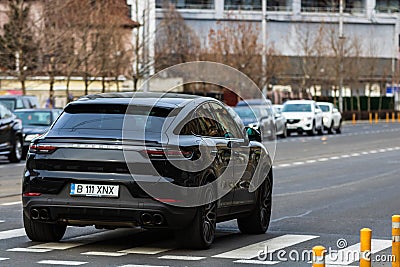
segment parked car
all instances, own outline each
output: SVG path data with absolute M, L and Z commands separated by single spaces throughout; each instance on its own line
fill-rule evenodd
M 276 135 L 281 136 L 279 137 L 286 138 L 287 136 L 287 123 L 286 119 L 282 114 L 281 109 L 282 111 L 282 105 L 273 105 L 273 110 L 276 128 Z
M 54 242 L 62 239 L 67 226 L 87 226 L 94 225 L 98 228 L 141 227 L 148 229 L 174 229 L 178 241 L 183 247 L 198 248 L 208 248 L 214 240 L 216 223 L 237 218 L 239 229 L 244 233 L 261 234 L 267 230 L 271 213 L 272 178 L 271 159 L 261 140 L 260 133 L 253 129 L 244 127 L 242 123 L 234 118 L 221 102 L 212 98 L 175 94 L 136 93 L 133 98 L 131 93 L 90 95 L 67 105 L 63 112 L 47 133 L 33 140 L 28 153 L 22 191 L 24 226 L 28 237 L 33 241 Z M 161 189 L 172 183 L 180 187 L 200 189 L 219 178 L 225 172 L 230 177 L 237 178 L 237 184 L 222 183 L 217 185 L 227 189 L 227 194 L 203 205 L 186 207 L 174 205 L 188 201 Z M 176 164 L 197 164 L 199 159 L 210 160 L 206 168 L 197 171 L 178 168 Z M 166 196 L 158 197 L 149 194 L 139 185 L 139 181 L 154 189 L 160 189 Z M 123 135 L 124 118 L 128 118 L 128 136 Z M 251 183 L 260 180 L 262 185 L 250 191 Z M 125 160 L 124 151 L 130 151 L 129 163 Z M 195 194 L 190 197 L 198 197 L 204 194 Z M 217 192 L 206 191 L 212 196 Z M 234 164 L 229 166 L 231 156 Z M 255 169 L 261 170 L 258 177 Z M 237 171 L 244 167 L 244 172 Z M 153 167 L 158 173 L 152 172 Z
M 21 120 L 18 119 L 11 111 L 7 109 L 4 105 L 0 104 L 0 155 L 8 156 L 9 161 L 13 163 L 17 163 L 21 160 L 22 152 L 22 125 Z
M 21 109 L 13 111 L 16 116 L 21 119 L 23 127 L 23 141 L 24 139 L 23 148 L 23 156 L 25 156 L 28 150 L 30 142 L 35 138 L 43 134 L 48 130 L 51 125 L 58 117 L 61 113 L 63 109 Z
M 282 115 L 286 118 L 287 122 L 287 126 L 288 136 L 292 132 L 296 132 L 300 134 L 306 132 L 310 135 L 314 135 L 317 133 L 321 135 L 323 134 L 323 115 L 322 111 L 314 100 L 290 100 L 285 102 L 282 110 Z
M 323 120 L 324 128 L 328 133 L 332 134 L 334 129 L 336 133 L 340 134 L 341 132 L 342 116 L 338 109 L 334 107 L 335 106 L 331 103 L 327 102 L 317 102 L 318 106 L 320 107 L 323 112 Z
M 21 109 L 38 108 L 39 106 L 38 100 L 36 96 L 20 95 L 2 95 L 4 96 L 0 96 L 0 104 L 2 104 L 11 111 L 13 112 L 14 110 Z
M 245 125 L 260 131 L 263 140 L 276 140 L 276 128 L 272 106 L 270 100 L 264 100 L 263 105 L 261 101 L 262 100 L 254 99 L 244 101 L 240 101 L 236 107 L 233 107 L 235 111 L 242 120 Z

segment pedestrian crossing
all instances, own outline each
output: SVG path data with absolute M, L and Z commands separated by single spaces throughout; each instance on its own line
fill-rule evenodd
M 301 250 L 310 250 L 315 245 L 321 244 L 321 236 L 315 235 L 286 234 L 269 236 L 264 240 L 240 246 L 235 243 L 236 246 L 226 249 L 219 247 L 217 254 L 213 249 L 202 251 L 179 250 L 174 247 L 173 242 L 161 241 L 156 241 L 150 244 L 146 244 L 142 246 L 138 245 L 122 249 L 111 246 L 106 247 L 107 251 L 97 250 L 93 250 L 94 247 L 104 248 L 104 245 L 100 246 L 92 245 L 98 242 L 107 243 L 108 236 L 103 232 L 97 232 L 85 235 L 68 238 L 59 242 L 40 243 L 29 246 L 18 246 L 0 249 L 0 267 L 2 262 L 12 261 L 13 256 L 17 255 L 17 253 L 44 255 L 37 263 L 43 265 L 78 266 L 86 264 L 98 257 L 108 257 L 110 258 L 129 257 L 129 255 L 141 255 L 148 256 L 160 261 L 160 265 L 123 265 L 126 266 L 166 266 L 162 263 L 169 263 L 174 261 L 187 262 L 198 262 L 210 260 L 228 261 L 227 265 L 277 265 L 286 262 L 275 255 L 283 251 L 287 253 L 296 249 L 302 249 L 297 252 L 301 254 Z M 328 252 L 326 259 L 327 266 L 338 267 L 355 265 L 359 260 L 359 255 L 358 253 L 360 246 L 359 242 L 338 250 L 333 254 Z M 0 231 L 0 239 L 3 240 L 19 238 L 26 235 L 23 228 L 18 228 L 4 231 Z M 391 247 L 391 240 L 372 239 L 372 253 L 376 254 L 388 249 Z M 74 260 L 68 260 L 60 258 L 54 259 L 54 255 L 50 258 L 46 258 L 48 254 L 61 251 L 68 251 L 68 255 L 74 255 Z M 300 258 L 302 265 L 295 266 L 309 266 L 309 261 Z M 270 255 L 271 256 L 261 258 L 262 253 Z M 26 238 L 19 244 L 26 244 Z M 227 235 L 234 235 L 233 232 Z

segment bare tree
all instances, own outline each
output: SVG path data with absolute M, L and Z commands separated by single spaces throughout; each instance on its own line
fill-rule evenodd
M 26 95 L 26 88 L 25 83 L 28 73 L 35 70 L 37 62 L 37 45 L 34 32 L 34 23 L 30 15 L 30 4 L 22 0 L 9 0 L 7 9 L 8 23 L 5 24 L 3 28 L 4 34 L 0 38 L 0 66 L 7 74 L 16 76 L 21 84 L 22 93 Z

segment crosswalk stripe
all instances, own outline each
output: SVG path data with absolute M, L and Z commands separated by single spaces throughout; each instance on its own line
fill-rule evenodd
M 14 229 L 0 232 L 0 240 L 2 240 L 14 238 L 23 236 L 27 235 L 25 233 L 25 229 L 23 228 L 17 228 L 19 229 Z
M 170 266 L 166 266 L 150 265 L 145 265 L 131 264 L 127 264 L 129 265 L 124 265 L 119 267 L 168 267 Z
M 279 261 L 268 261 L 252 260 L 237 260 L 233 262 L 236 263 L 245 264 L 262 265 L 274 265 L 280 263 Z
M 8 258 L 0 258 L 0 261 L 4 261 L 10 259 Z
M 292 246 L 296 244 L 311 240 L 319 237 L 320 236 L 304 235 L 284 235 L 277 237 L 271 239 L 250 245 L 213 256 L 211 257 L 217 258 L 240 259 L 250 259 L 254 258 L 258 256 L 260 251 L 264 251 L 267 250 L 268 254 L 287 247 Z
M 337 251 L 337 252 L 329 254 L 326 257 L 326 264 L 339 265 L 348 265 L 359 260 L 360 243 L 358 243 L 343 249 Z M 372 254 L 376 253 L 385 249 L 391 247 L 391 240 L 384 240 L 372 239 L 371 242 Z
M 67 261 L 49 260 L 43 260 L 36 263 L 41 264 L 58 265 L 76 266 L 87 264 L 89 262 L 72 261 Z
M 159 259 L 174 260 L 191 261 L 197 261 L 201 260 L 206 259 L 206 257 L 196 256 L 188 256 L 170 255 L 165 255 L 157 258 Z
M 146 247 L 136 247 L 132 248 L 118 251 L 119 253 L 134 254 L 138 254 L 153 255 L 171 250 L 174 248 L 164 248 Z
M 85 245 L 85 243 L 73 243 L 65 242 L 61 242 L 59 243 L 45 243 L 32 246 L 31 246 L 28 248 L 35 249 L 43 249 L 60 250 L 64 250 L 77 247 L 80 246 Z
M 127 255 L 127 253 L 111 252 L 105 252 L 95 251 L 92 251 L 88 252 L 81 253 L 82 255 L 97 256 L 101 256 L 118 257 Z
M 0 223 L 4 223 L 5 221 L 4 220 L 0 220 Z
M 13 252 L 22 252 L 39 253 L 49 252 L 52 250 L 50 249 L 43 249 L 35 248 L 37 249 L 33 248 L 11 248 L 13 249 L 9 249 L 6 251 Z

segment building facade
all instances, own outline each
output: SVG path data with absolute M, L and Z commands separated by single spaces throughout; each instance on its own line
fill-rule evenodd
M 343 20 L 343 37 L 347 40 L 357 40 L 359 45 L 358 54 L 363 65 L 377 65 L 372 73 L 360 78 L 361 85 L 357 87 L 345 85 L 343 91 L 344 97 L 357 94 L 372 96 L 379 96 L 386 93 L 385 83 L 398 84 L 398 74 L 399 40 L 400 26 L 399 21 L 400 1 L 384 0 L 358 0 L 352 1 L 344 0 L 343 12 L 340 16 L 339 0 L 267 0 L 266 30 L 268 41 L 274 43 L 282 56 L 293 58 L 300 58 L 306 56 L 299 40 L 299 32 L 306 30 L 313 34 L 317 33 L 322 25 L 339 30 L 339 21 Z M 168 2 L 173 3 L 188 25 L 199 35 L 201 39 L 206 40 L 210 30 L 215 29 L 220 22 L 233 22 L 245 21 L 261 27 L 262 15 L 262 0 L 168 0 Z M 158 24 L 163 17 L 163 5 L 166 0 L 156 0 L 156 19 Z M 312 93 L 319 95 L 333 96 L 338 94 L 337 90 L 313 88 Z M 325 70 L 321 68 L 321 74 Z M 260 31 L 260 42 L 262 35 Z M 302 75 L 297 73 L 292 75 Z

